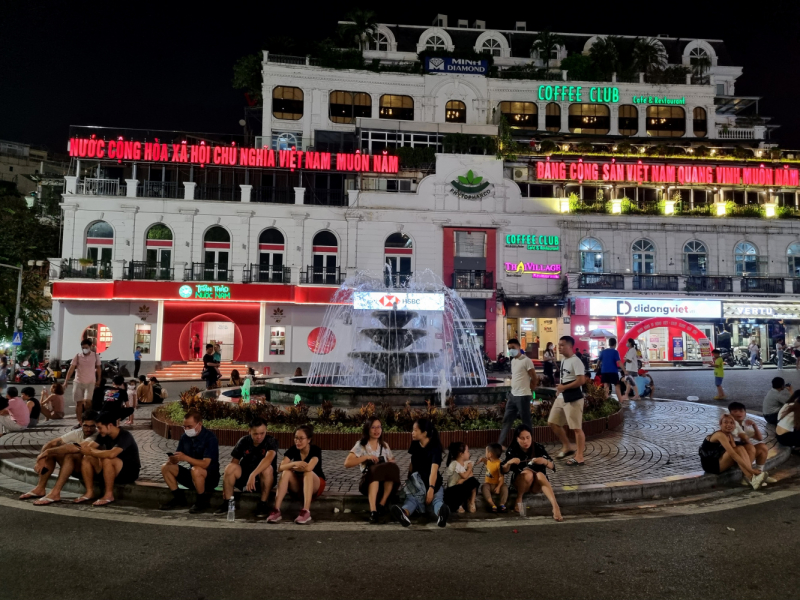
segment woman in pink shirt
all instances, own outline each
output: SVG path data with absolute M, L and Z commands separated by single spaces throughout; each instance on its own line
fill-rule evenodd
M 0 427 L 4 432 L 15 431 L 20 431 L 26 429 L 30 421 L 30 413 L 26 402 L 17 396 L 18 392 L 17 387 L 9 387 L 7 391 L 8 407 L 0 411 Z

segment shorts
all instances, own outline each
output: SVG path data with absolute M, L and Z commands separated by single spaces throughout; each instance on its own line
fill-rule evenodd
M 715 377 L 715 386 L 722 386 L 723 380 L 725 378 L 721 377 Z
M 73 380 L 73 400 L 77 405 L 77 402 L 91 400 L 95 387 L 94 382 L 88 383 L 81 383 Z
M 601 382 L 604 384 L 608 384 L 615 385 L 619 383 L 619 374 L 615 372 L 610 373 L 601 373 Z
M 312 496 L 312 500 L 319 498 L 323 493 L 326 486 L 326 482 L 324 478 L 319 478 L 320 482 L 319 487 L 316 493 Z M 290 491 L 290 495 L 294 498 L 302 500 L 302 491 L 299 493 L 295 493 Z M 303 474 L 299 472 L 294 472 L 294 475 L 299 476 Z
M 791 447 L 796 447 L 800 446 L 800 431 L 793 431 L 795 430 L 782 434 L 777 435 L 776 438 L 779 443 L 784 446 Z
M 575 430 L 582 429 L 583 413 L 585 398 L 580 399 L 573 402 L 567 403 L 564 400 L 563 395 L 559 394 L 551 408 L 548 423 L 553 423 L 560 426 L 567 425 L 570 429 Z
M 115 478 L 114 483 L 116 485 L 125 485 L 134 483 L 139 478 L 140 469 L 135 467 L 127 467 L 124 463 L 122 468 Z M 103 471 L 94 474 L 94 480 L 100 483 L 104 483 Z
M 249 478 L 252 474 L 256 467 L 246 470 L 242 468 L 242 473 L 240 477 L 234 481 L 234 488 L 244 491 L 246 490 L 247 483 Z M 261 491 L 261 478 L 257 477 L 255 482 L 256 484 L 256 492 Z
M 181 465 L 178 465 L 179 471 L 176 479 L 179 484 L 190 490 L 195 490 L 196 488 L 191 476 L 191 469 L 185 467 Z M 217 486 L 219 482 L 219 473 L 208 472 L 206 480 L 206 492 L 213 491 Z
M 701 466 L 704 472 L 711 474 L 720 475 L 720 469 L 719 458 L 707 456 L 701 456 Z

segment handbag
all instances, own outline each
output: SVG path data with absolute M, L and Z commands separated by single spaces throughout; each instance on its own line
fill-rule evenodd
M 567 389 L 562 392 L 562 396 L 565 402 L 570 403 L 584 398 L 583 392 L 580 387 L 574 388 Z
M 374 462 L 362 470 L 362 474 L 359 483 L 359 490 L 363 486 L 367 485 L 367 477 L 371 468 L 371 467 L 375 466 L 381 463 L 374 463 Z M 379 458 L 383 458 L 383 446 L 381 445 L 379 449 Z M 365 451 L 369 454 L 368 450 Z

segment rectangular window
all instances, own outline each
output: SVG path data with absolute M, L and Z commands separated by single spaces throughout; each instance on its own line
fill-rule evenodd
M 638 130 L 638 111 L 636 107 L 632 105 L 624 105 L 619 107 L 618 127 L 620 135 L 629 136 L 633 136 L 637 134 Z
M 285 348 L 286 332 L 285 327 L 279 326 L 270 327 L 269 352 L 270 355 L 285 355 Z
M 354 124 L 357 117 L 367 118 L 371 117 L 372 100 L 370 95 L 365 93 L 358 93 L 343 91 L 333 91 L 330 93 L 329 106 L 329 117 L 332 122 L 342 124 Z
M 303 91 L 299 88 L 294 87 L 278 86 L 273 91 L 272 102 L 273 116 L 278 119 L 293 120 L 298 120 L 302 118 L 304 111 L 304 96 Z
M 383 95 L 380 99 L 380 112 L 379 117 L 385 119 L 393 119 L 414 121 L 414 101 L 410 96 L 390 95 Z
M 460 257 L 473 257 L 486 258 L 486 232 L 455 231 L 455 256 Z
M 610 112 L 608 106 L 599 104 L 582 104 L 576 103 L 570 105 L 569 109 L 568 122 L 569 131 L 572 133 L 602 135 L 608 134 L 610 127 Z
M 134 346 L 133 350 L 135 351 L 137 347 L 141 347 L 142 354 L 150 354 L 151 342 L 151 324 L 141 324 L 137 323 L 134 327 Z
M 513 127 L 537 129 L 538 121 L 537 117 L 538 111 L 536 104 L 532 102 L 516 102 L 505 101 L 500 102 L 499 109 L 501 113 L 506 119 L 509 125 Z

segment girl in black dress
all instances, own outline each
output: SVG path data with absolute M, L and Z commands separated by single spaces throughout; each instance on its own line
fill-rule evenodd
M 551 485 L 546 475 L 546 468 L 555 471 L 555 463 L 541 444 L 533 443 L 532 436 L 532 428 L 522 423 L 515 431 L 515 440 L 506 451 L 506 456 L 501 468 L 502 473 L 512 472 L 512 480 L 517 491 L 517 497 L 514 508 L 522 501 L 525 493 L 530 492 L 535 493 L 542 492 L 550 502 L 552 507 L 554 521 L 564 521 Z
M 743 474 L 754 489 L 758 489 L 766 475 L 759 470 L 752 468 L 750 459 L 743 446 L 736 446 L 734 438 L 732 434 L 736 426 L 736 422 L 730 414 L 723 414 L 720 419 L 719 425 L 720 429 L 704 439 L 699 449 L 699 453 L 702 468 L 705 472 L 717 475 L 729 469 L 735 465 L 739 466 Z

